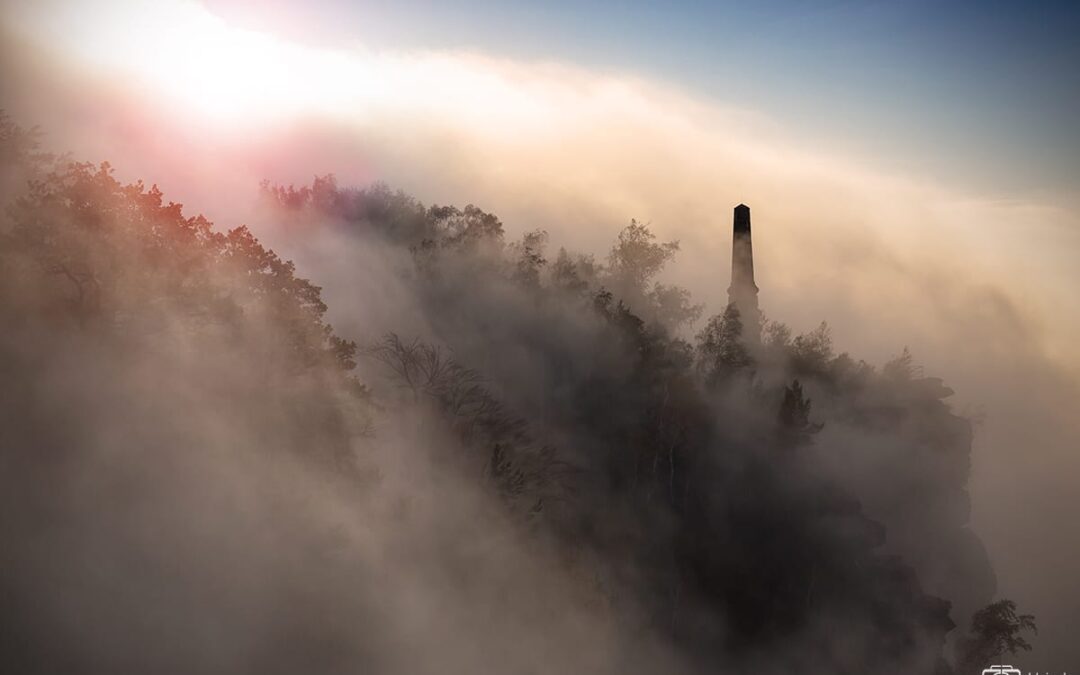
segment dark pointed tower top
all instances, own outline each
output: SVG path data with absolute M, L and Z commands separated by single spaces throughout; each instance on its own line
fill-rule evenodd
M 745 235 L 748 239 L 750 236 L 750 208 L 744 204 L 740 204 L 734 208 L 734 224 L 733 231 L 736 236 Z
M 749 246 L 751 231 L 750 208 L 744 204 L 740 204 L 734 208 L 734 221 L 733 232 L 736 237 L 745 237 Z M 750 278 L 752 282 L 752 255 L 747 261 L 750 266 Z

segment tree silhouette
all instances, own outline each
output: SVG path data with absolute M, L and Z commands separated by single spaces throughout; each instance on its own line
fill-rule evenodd
M 1015 655 L 1018 651 L 1031 651 L 1031 644 L 1020 634 L 1024 631 L 1038 632 L 1033 616 L 1029 614 L 1017 614 L 1015 601 L 1002 599 L 979 610 L 972 616 L 970 634 L 959 642 L 960 659 L 959 663 L 962 674 L 977 673 L 1005 654 Z
M 643 291 L 648 281 L 657 275 L 679 250 L 678 242 L 655 243 L 656 237 L 645 224 L 632 220 L 630 224 L 620 232 L 608 258 L 608 265 L 610 273 L 613 277 Z
M 778 413 L 778 431 L 782 446 L 790 448 L 809 443 L 814 435 L 823 428 L 823 424 L 810 422 L 811 401 L 805 396 L 799 380 L 795 379 L 790 386 L 784 386 L 783 397 Z
M 826 421 L 870 440 L 860 454 L 900 447 L 895 455 L 874 455 L 885 466 L 906 468 L 904 488 L 921 497 L 897 517 L 915 535 L 949 537 L 967 526 L 925 506 L 939 501 L 964 506 L 971 428 L 942 402 L 944 388 L 912 367 L 909 353 L 880 372 L 845 355 L 834 356 L 827 325 L 795 338 L 783 323 L 767 322 L 761 350 L 744 346 L 742 318 L 734 304 L 708 320 L 691 345 L 675 332 L 701 312 L 686 290 L 655 281 L 678 250 L 677 242 L 659 243 L 646 225 L 634 221 L 618 235 L 605 265 L 563 249 L 549 262 L 546 233 L 537 230 L 507 244 L 501 220 L 477 207 L 427 206 L 382 184 L 354 190 L 325 175 L 300 188 L 262 185 L 273 217 L 332 229 L 334 235 L 392 246 L 415 266 L 393 280 L 424 319 L 425 340 L 388 335 L 360 352 L 392 386 L 368 390 L 353 376 L 357 347 L 329 326 L 322 291 L 244 226 L 224 230 L 168 201 L 156 187 L 118 182 L 108 165 L 38 163 L 41 168 L 13 171 L 25 179 L 0 233 L 0 318 L 12 335 L 48 336 L 47 340 L 4 337 L 0 353 L 21 390 L 31 391 L 58 343 L 102 345 L 143 365 L 178 345 L 193 345 L 191 362 L 210 378 L 175 376 L 191 400 L 221 402 L 220 437 L 256 447 L 332 455 L 339 467 L 358 464 L 359 448 L 384 441 L 362 422 L 367 396 L 377 397 L 378 414 L 402 424 L 436 425 L 430 452 L 500 497 L 489 502 L 524 517 L 581 578 L 604 579 L 596 593 L 622 617 L 638 617 L 690 662 L 744 671 L 803 636 L 822 641 L 823 668 L 841 672 L 876 672 L 914 653 L 935 653 L 950 627 L 947 604 L 924 591 L 915 572 L 901 558 L 880 552 L 885 529 L 864 516 L 853 483 L 823 476 L 807 464 L 815 453 L 776 454 L 815 441 L 823 455 L 834 440 L 815 436 Z M 1021 634 L 1035 623 L 1004 600 L 976 613 L 966 647 L 968 662 L 1029 647 Z M 0 118 L 1 156 L 33 167 L 34 140 Z M 252 381 L 218 382 L 213 375 L 241 363 Z M 53 406 L 58 428 L 90 422 Z
M 710 318 L 706 325 L 697 335 L 697 358 L 699 368 L 709 384 L 716 384 L 752 364 L 752 359 L 742 339 L 743 328 L 739 310 L 734 303 L 729 303 L 722 314 Z

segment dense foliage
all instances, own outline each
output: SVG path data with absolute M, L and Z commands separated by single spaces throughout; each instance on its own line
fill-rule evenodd
M 1010 614 L 1000 630 L 987 624 L 1001 611 L 982 610 L 958 660 L 945 648 L 945 635 L 993 597 L 993 573 L 977 539 L 966 526 L 971 426 L 943 401 L 951 393 L 939 380 L 921 376 L 907 351 L 880 370 L 833 351 L 827 325 L 799 336 L 779 322 L 765 322 L 761 344 L 748 343 L 734 306 L 707 320 L 692 344 L 680 335 L 702 315 L 686 290 L 656 280 L 679 249 L 634 221 L 620 233 L 605 263 L 560 249 L 551 260 L 542 230 L 508 243 L 500 219 L 476 207 L 429 207 L 383 186 L 347 190 L 326 176 L 305 187 L 262 186 L 268 222 L 313 225 L 296 231 L 408 257 L 409 273 L 390 279 L 424 318 L 425 334 L 404 336 L 389 324 L 362 349 L 330 329 L 321 290 L 241 226 L 223 233 L 141 183 L 123 185 L 107 165 L 68 163 L 38 153 L 33 135 L 4 120 L 1 141 L 8 208 L 0 236 L 0 316 L 3 322 L 5 535 L 21 552 L 5 556 L 6 579 L 37 578 L 28 541 L 87 518 L 108 532 L 114 508 L 49 500 L 46 484 L 72 478 L 56 465 L 129 430 L 126 414 L 156 420 L 128 442 L 141 463 L 152 453 L 184 455 L 195 443 L 219 448 L 214 452 L 296 457 L 317 466 L 328 484 L 375 495 L 395 426 L 417 426 L 428 450 L 394 447 L 451 467 L 465 490 L 491 495 L 514 531 L 551 545 L 560 576 L 581 581 L 583 601 L 634 635 L 645 633 L 677 654 L 669 669 L 793 672 L 810 663 L 824 672 L 948 672 L 950 660 L 971 667 L 980 655 L 1025 647 L 1017 632 L 1034 626 L 1029 617 Z M 6 648 L 26 670 L 43 659 L 55 668 L 90 661 L 106 670 L 147 663 L 114 656 L 108 644 L 45 657 L 47 636 L 58 626 L 81 633 L 5 580 Z M 348 639 L 314 592 L 295 611 L 323 621 L 325 636 L 286 630 L 279 637 L 302 670 L 348 670 Z M 157 570 L 162 560 L 141 554 L 113 561 Z M 170 477 L 145 467 L 126 478 L 155 484 Z M 377 302 L 378 291 L 357 288 L 355 303 Z M 88 547 L 59 538 L 74 556 Z M 141 552 L 150 540 L 117 543 Z M 182 671 L 214 668 L 197 659 Z M 219 620 L 230 625 L 248 620 L 228 614 Z M 68 375 L 93 362 L 75 382 Z M 492 672 L 513 669 L 491 661 Z M 98 395 L 108 410 L 89 404 Z

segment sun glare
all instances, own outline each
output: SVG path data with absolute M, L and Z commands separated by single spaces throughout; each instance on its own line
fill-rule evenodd
M 462 125 L 484 134 L 509 137 L 550 128 L 569 113 L 566 92 L 554 90 L 543 82 L 521 82 L 500 63 L 468 55 L 373 53 L 360 48 L 330 49 L 290 42 L 274 35 L 236 27 L 190 0 L 171 0 L 149 3 L 122 0 L 92 8 L 56 5 L 38 10 L 36 33 L 69 51 L 85 68 L 117 75 L 141 96 L 150 95 L 183 114 L 195 115 L 218 124 L 248 127 L 308 115 L 329 116 L 356 124 L 375 114 L 417 115 Z
M 267 34 L 234 27 L 193 2 L 157 2 L 153 3 L 122 3 L 93 9 L 93 14 L 79 16 L 79 9 L 67 17 L 69 26 L 82 25 L 66 43 L 82 63 L 99 66 L 132 78 L 139 89 L 146 87 L 169 103 L 220 122 L 251 124 L 278 119 L 307 111 L 360 113 L 366 100 L 374 100 L 380 95 L 380 83 L 361 57 L 297 45 Z

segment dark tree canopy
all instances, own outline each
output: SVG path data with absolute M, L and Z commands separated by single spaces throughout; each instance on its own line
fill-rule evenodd
M 50 651 L 64 623 L 42 608 L 35 622 L 20 620 L 21 608 L 35 605 L 16 582 L 38 573 L 27 551 L 54 526 L 76 543 L 80 512 L 45 489 L 74 490 L 57 457 L 77 457 L 101 437 L 171 467 L 204 446 L 224 455 L 264 457 L 268 468 L 318 465 L 319 496 L 352 494 L 327 539 L 378 523 L 395 532 L 421 509 L 405 497 L 387 507 L 376 498 L 388 472 L 425 473 L 459 481 L 425 517 L 437 524 L 474 501 L 485 504 L 460 532 L 429 528 L 424 541 L 394 542 L 469 599 L 496 584 L 488 631 L 507 618 L 503 578 L 519 579 L 487 545 L 505 523 L 521 551 L 556 550 L 545 572 L 563 580 L 611 625 L 661 643 L 686 672 L 751 671 L 796 672 L 810 654 L 828 672 L 946 672 L 944 641 L 959 615 L 987 605 L 991 572 L 966 519 L 972 425 L 951 411 L 943 382 L 924 376 L 907 350 L 880 370 L 834 350 L 827 324 L 800 335 L 778 322 L 764 322 L 761 344 L 747 345 L 735 305 L 708 319 L 689 341 L 702 309 L 685 289 L 658 281 L 680 248 L 635 220 L 618 234 L 606 262 L 550 246 L 547 231 L 534 229 L 511 241 L 500 219 L 476 206 L 429 206 L 384 185 L 348 189 L 327 175 L 299 188 L 262 184 L 267 218 L 306 225 L 343 243 L 400 256 L 409 269 L 378 278 L 377 288 L 350 288 L 345 303 L 401 303 L 400 320 L 422 317 L 423 335 L 339 335 L 330 327 L 322 289 L 256 237 L 259 223 L 222 230 L 167 199 L 157 187 L 117 181 L 109 164 L 68 163 L 38 152 L 35 135 L 0 117 L 0 148 L 7 208 L 0 234 L 0 359 L 11 394 L 0 425 L 18 443 L 5 450 L 5 506 L 0 524 L 11 536 L 18 576 L 0 582 L 0 592 L 19 601 L 0 611 L 26 664 Z M 356 642 L 384 637 L 358 634 L 341 598 L 375 612 L 388 601 L 352 595 L 352 584 L 372 561 L 347 557 L 348 545 L 304 544 L 312 550 L 275 551 L 296 566 L 266 577 L 290 590 L 275 602 L 300 616 L 272 639 L 301 672 L 322 672 L 329 654 L 353 654 Z M 1035 621 L 1004 599 L 975 612 L 958 667 L 1030 647 L 1022 635 Z M 111 374 L 99 401 L 69 380 L 69 352 Z M 189 532 L 148 509 L 147 526 L 166 551 L 183 550 Z M 141 549 L 131 555 L 171 592 L 192 581 Z M 223 581 L 202 570 L 216 584 L 203 601 L 224 602 L 263 578 Z M 105 539 L 127 545 L 114 511 L 90 501 Z M 147 483 L 121 494 L 167 493 L 169 470 L 134 472 Z M 70 405 L 60 406 L 36 393 L 52 381 L 67 382 Z M 43 515 L 44 534 L 21 527 L 14 506 Z M 129 407 L 153 410 L 159 423 L 145 429 L 126 418 Z M 235 628 L 252 618 L 224 610 L 210 620 Z M 208 646 L 195 630 L 178 638 L 190 654 Z M 851 465 L 875 477 L 863 484 L 843 472 Z M 539 637 L 557 626 L 537 620 Z M 235 532 L 245 543 L 265 533 Z M 129 662 L 104 659 L 117 673 Z M 927 589 L 920 577 L 946 581 Z M 274 511 L 268 523 L 294 518 Z M 85 546 L 108 560 L 110 549 Z

